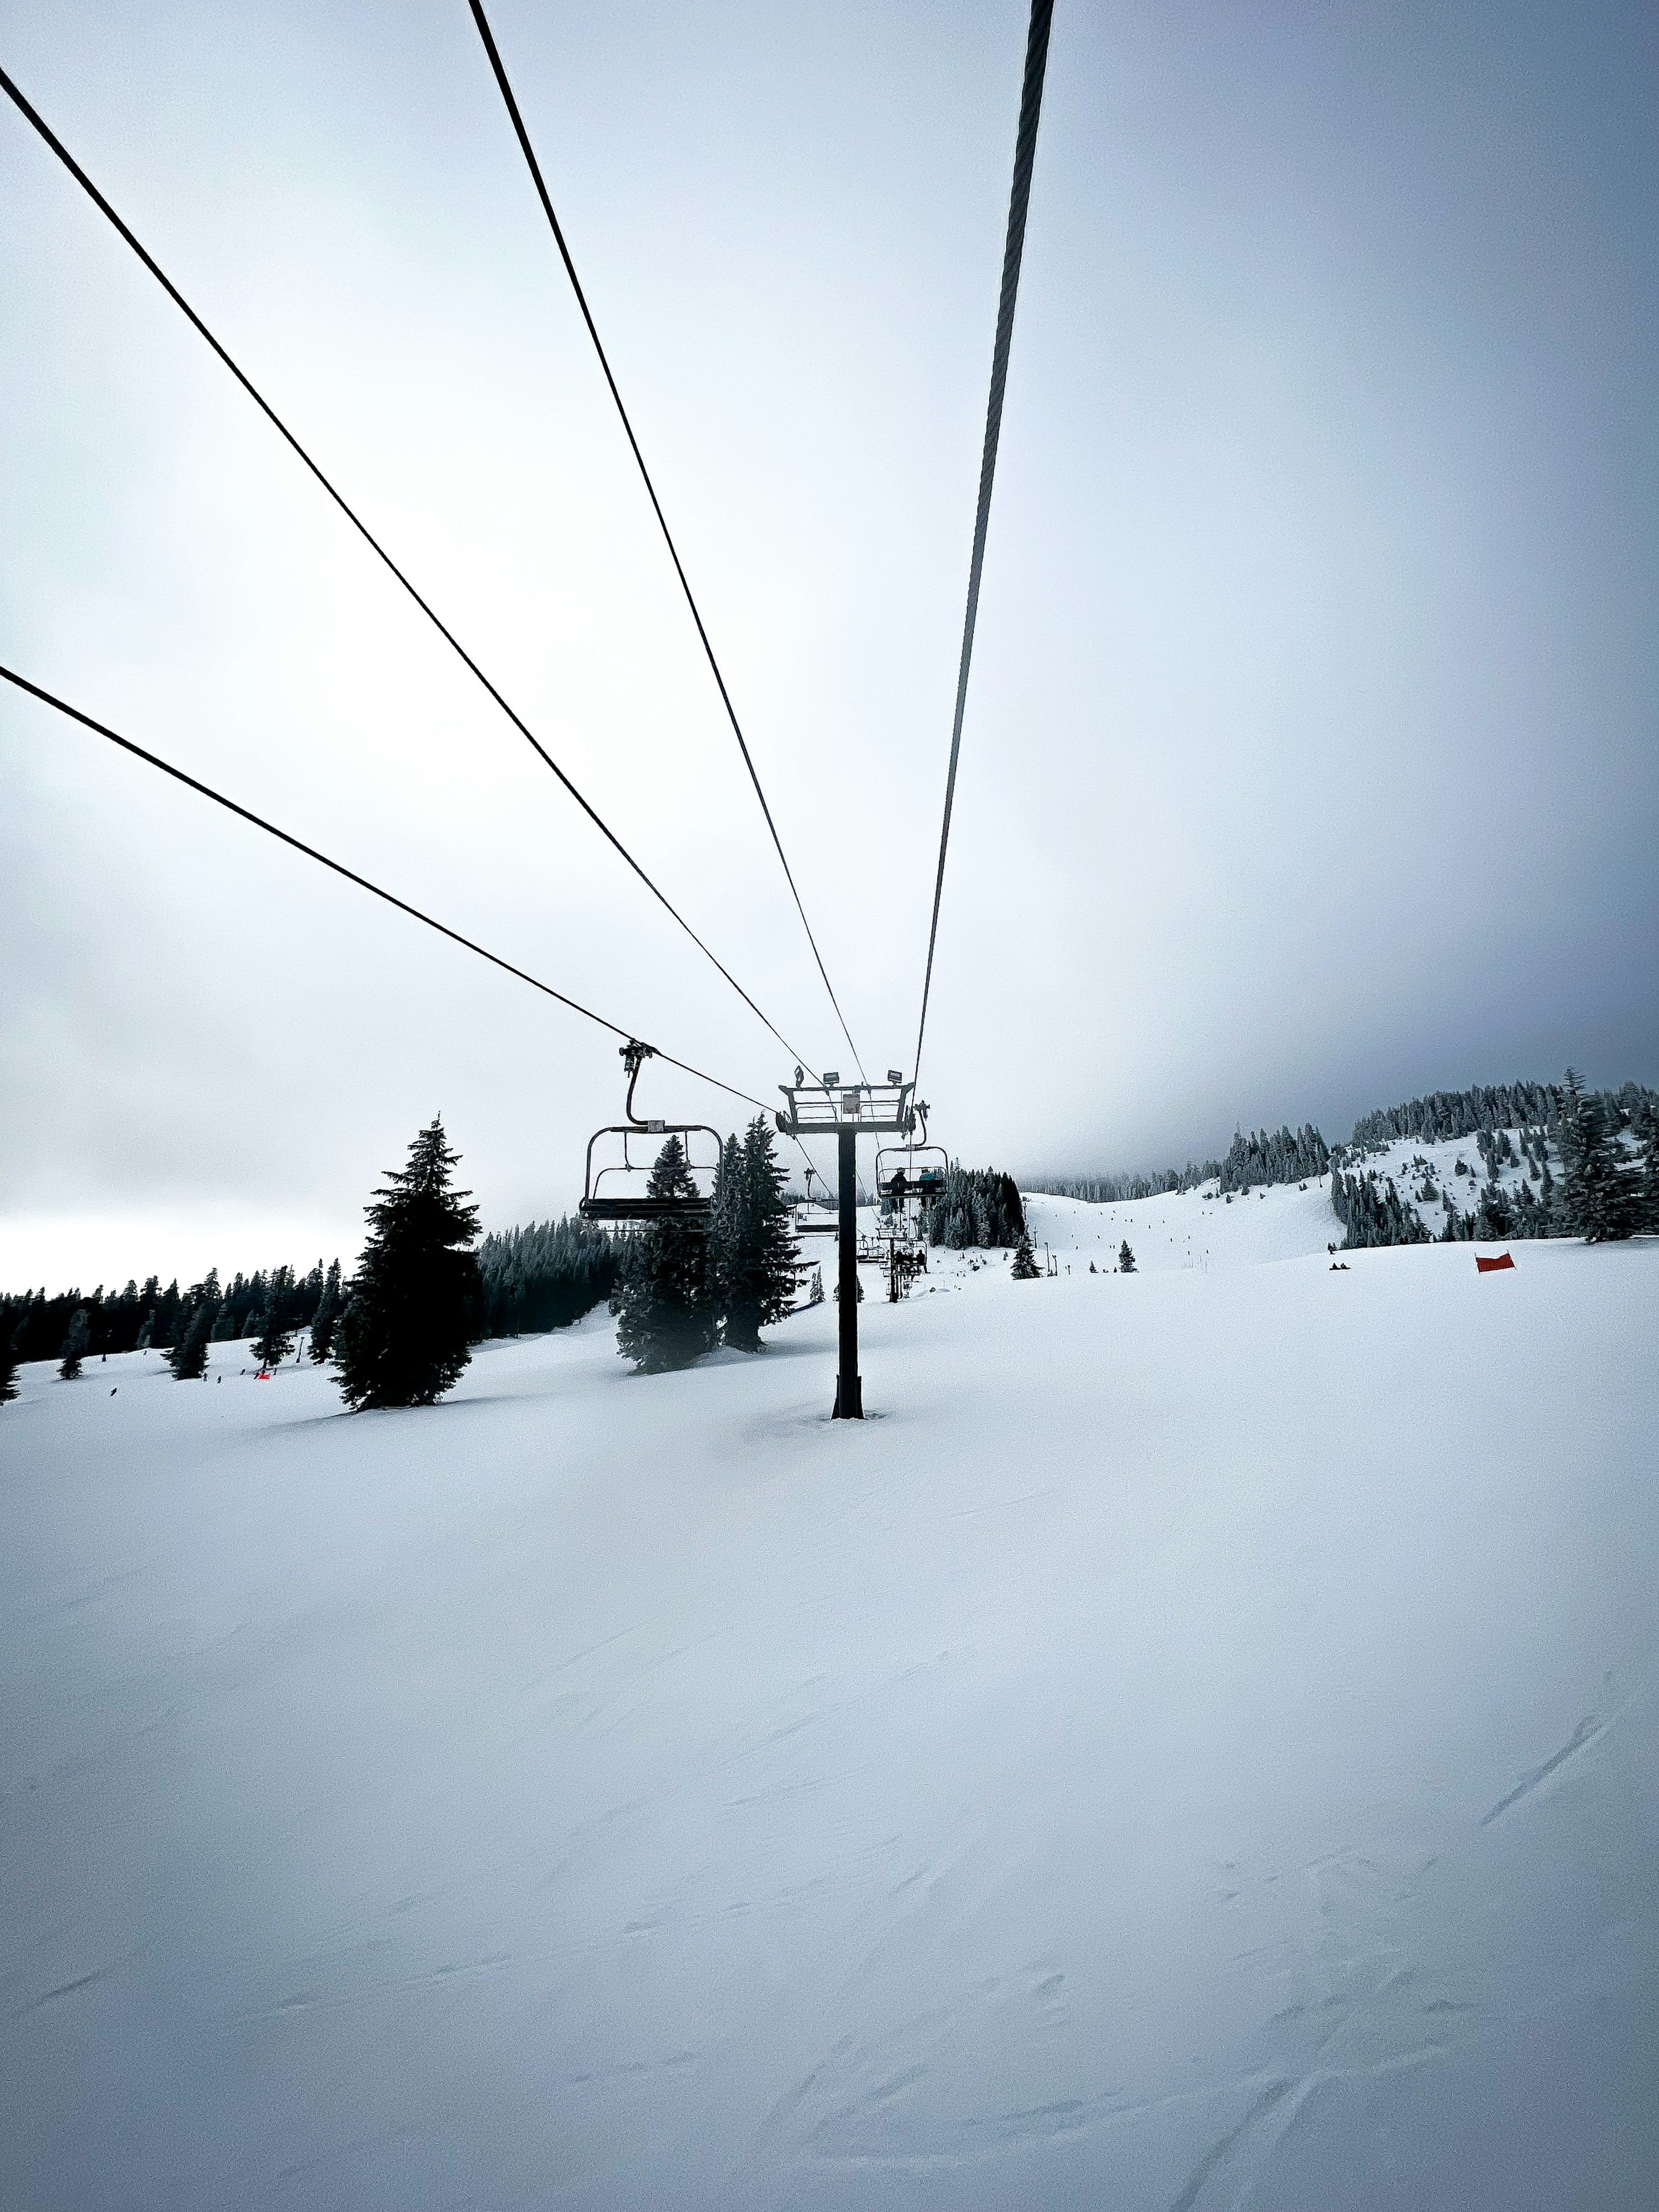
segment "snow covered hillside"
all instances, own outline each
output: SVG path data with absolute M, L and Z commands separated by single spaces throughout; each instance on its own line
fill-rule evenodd
M 212 1348 L 223 1382 L 174 1383 L 153 1354 L 96 1363 L 73 1385 L 36 1366 L 0 1419 L 0 2201 L 21 2212 L 514 2208 L 1155 2212 L 1629 2212 L 1659 2202 L 1652 2033 L 1659 2003 L 1659 1246 L 1520 1245 L 1514 1273 L 1478 1277 L 1468 1244 L 1379 1250 L 1273 1261 L 1322 1200 L 1291 1189 L 1222 1206 L 1032 1206 L 1073 1272 L 1028 1285 L 961 1255 L 905 1305 L 864 1304 L 866 1423 L 830 1425 L 834 1306 L 778 1328 L 764 1356 L 641 1381 L 616 1358 L 610 1322 L 487 1348 L 440 1408 L 349 1418 L 315 1370 L 252 1381 L 239 1346 Z M 1089 1275 L 1086 1258 L 1127 1233 L 1146 1273 Z
M 1332 1208 L 1330 1175 L 1296 1183 L 1259 1185 L 1247 1192 L 1223 1193 L 1214 1181 L 1186 1191 L 1103 1205 L 1032 1193 L 1022 1194 L 1033 1239 L 1086 1267 L 1115 1265 L 1118 1244 L 1127 1237 L 1141 1270 L 1246 1265 L 1323 1252 L 1329 1243 L 1341 1246 L 1347 1232 Z M 1482 1193 L 1494 1182 L 1510 1202 L 1524 1184 L 1536 1199 L 1541 1187 L 1540 1169 L 1526 1157 L 1519 1126 L 1493 1133 L 1495 1176 L 1474 1136 L 1439 1143 L 1405 1138 L 1383 1145 L 1340 1148 L 1340 1164 L 1350 1174 L 1373 1174 L 1380 1188 L 1392 1188 L 1431 1239 L 1441 1237 L 1451 1205 L 1465 1216 L 1477 1213 Z M 1526 1134 L 1558 1181 L 1564 1171 L 1559 1151 L 1533 1131 Z M 1632 1164 L 1638 1157 L 1635 1140 L 1626 1132 L 1619 1142 Z
M 1141 1272 L 1236 1267 L 1326 1253 L 1328 1243 L 1341 1243 L 1344 1228 L 1331 1212 L 1328 1176 L 1310 1181 L 1305 1190 L 1294 1184 L 1271 1186 L 1228 1198 L 1207 1184 L 1203 1188 L 1103 1205 L 1036 1194 L 1022 1194 L 1028 1226 L 1039 1253 L 1045 1247 L 1085 1273 L 1091 1261 L 1099 1270 L 1115 1267 L 1121 1243 L 1127 1240 Z

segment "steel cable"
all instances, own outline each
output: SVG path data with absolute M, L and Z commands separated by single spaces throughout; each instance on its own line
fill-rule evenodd
M 657 900 L 795 1060 L 803 1057 L 696 933 L 607 824 L 291 431 L 6 72 L 0 68 L 0 86 L 240 386 L 356 530 L 577 804 Z
M 1016 302 L 1020 274 L 1030 183 L 1044 82 L 1053 0 L 1032 0 L 976 512 L 941 834 L 915 1063 L 915 1078 L 919 1081 L 923 1037 L 928 1006 L 962 732 Z
M 725 680 L 582 287 L 481 0 L 470 0 L 471 12 L 515 134 L 652 507 L 714 678 L 726 716 L 760 805 L 819 972 L 845 1039 L 863 1076 L 864 1067 L 834 991 Z
M 636 1033 L 617 1024 L 332 858 L 9 668 L 0 665 L 0 678 L 193 791 L 553 1000 L 622 1038 L 631 1042 Z M 763 1102 L 654 1047 L 656 1056 L 690 1076 L 767 1111 Z

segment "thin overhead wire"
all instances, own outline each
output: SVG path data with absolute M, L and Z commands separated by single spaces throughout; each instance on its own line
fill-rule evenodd
M 0 665 L 0 678 L 198 793 L 578 1014 L 629 1042 L 637 1033 L 617 1024 L 283 829 L 9 668 Z M 656 1056 L 687 1074 L 765 1110 L 763 1102 L 656 1048 Z
M 1033 162 L 1042 103 L 1053 0 L 1032 0 L 977 504 L 945 802 L 914 1072 L 919 1079 L 972 652 L 1014 316 L 1020 274 Z
M 3 90 L 240 386 L 341 512 L 580 807 L 665 910 L 795 1060 L 803 1058 L 637 861 L 374 535 L 177 288 L 8 74 L 0 68 L 0 88 Z
M 863 1066 L 830 981 L 725 680 L 582 287 L 481 0 L 470 0 L 471 13 L 645 489 L 774 844 L 819 972 L 845 1039 L 863 1076 Z

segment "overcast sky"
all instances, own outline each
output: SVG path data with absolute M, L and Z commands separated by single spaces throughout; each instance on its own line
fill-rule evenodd
M 1313 1119 L 1334 1139 L 1364 1109 L 1431 1088 L 1559 1073 L 1659 1080 L 1656 921 L 1657 17 L 1640 5 L 1059 3 L 1055 20 L 922 1087 L 952 1152 L 1028 1173 L 1152 1167 L 1223 1149 L 1236 1126 Z M 1025 0 L 816 6 L 495 1 L 491 14 L 569 240 L 706 613 L 851 1027 L 871 1067 L 912 1064 L 1024 35 Z M 30 1 L 0 9 L 3 64 L 670 896 L 811 1062 L 848 1060 L 462 0 Z M 675 929 L 410 606 L 46 149 L 8 106 L 0 114 L 0 658 L 657 1043 L 768 1098 L 792 1061 Z M 0 1287 L 356 1253 L 368 1186 L 441 1109 L 491 1225 L 570 1206 L 588 1132 L 621 1106 L 617 1043 L 11 692 L 0 700 L 0 892 L 5 930 Z M 653 1069 L 641 1103 L 726 1124 L 735 1103 Z

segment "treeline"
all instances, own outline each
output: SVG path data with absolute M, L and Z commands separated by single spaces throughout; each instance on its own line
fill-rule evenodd
M 1217 1177 L 1221 1191 L 1249 1191 L 1257 1186 L 1299 1182 L 1322 1176 L 1330 1165 L 1330 1152 L 1320 1132 L 1310 1123 L 1294 1133 L 1286 1125 L 1275 1133 L 1261 1130 L 1247 1137 L 1237 1133 Z
M 473 1340 L 547 1332 L 570 1324 L 611 1297 L 625 1253 L 625 1243 L 575 1216 L 485 1235 L 477 1253 L 479 1287 Z
M 1492 1101 L 1549 1101 L 1551 1115 L 1534 1127 L 1493 1127 L 1481 1121 L 1448 1135 L 1473 1133 L 1487 1176 L 1474 1206 L 1465 1208 L 1436 1186 L 1425 1160 L 1412 1164 L 1421 1182 L 1402 1199 L 1395 1177 L 1338 1161 L 1332 1170 L 1332 1206 L 1345 1229 L 1344 1249 L 1434 1241 L 1417 1207 L 1439 1203 L 1445 1215 L 1438 1242 L 1504 1242 L 1579 1236 L 1590 1242 L 1620 1241 L 1638 1233 L 1659 1233 L 1659 1096 L 1634 1084 L 1605 1094 L 1588 1091 L 1570 1069 L 1560 1085 L 1517 1085 L 1413 1102 L 1413 1107 L 1434 1105 L 1440 1122 L 1450 1117 L 1447 1102 L 1460 1102 L 1464 1115 L 1492 1111 Z M 1505 1186 L 1499 1178 L 1504 1166 L 1522 1166 L 1523 1178 Z M 1553 1137 L 1562 1170 L 1559 1178 L 1552 1173 L 1549 1154 Z M 1460 1158 L 1455 1170 L 1473 1174 Z
M 1565 1085 L 1523 1082 L 1437 1092 L 1360 1115 L 1346 1144 L 1330 1147 L 1315 1126 L 1236 1134 L 1225 1158 L 1149 1175 L 1033 1178 L 1025 1184 L 1028 1190 L 1105 1205 L 1182 1192 L 1212 1182 L 1223 1192 L 1314 1180 L 1338 1164 L 1346 1170 L 1361 1167 L 1364 1155 L 1404 1139 L 1434 1143 L 1469 1137 L 1497 1142 L 1505 1130 L 1531 1127 L 1559 1143 Z M 1616 1091 L 1595 1094 L 1612 1129 L 1632 1131 L 1639 1139 L 1659 1105 L 1659 1093 L 1628 1082 Z M 1369 1220 L 1364 1200 L 1345 1200 Z M 1542 1227 L 1532 1234 L 1568 1233 Z
M 1200 1164 L 1189 1163 L 1182 1170 L 1170 1170 L 1151 1175 L 1121 1175 L 1095 1177 L 1058 1177 L 1030 1179 L 1024 1187 L 1034 1194 L 1052 1194 L 1097 1204 L 1112 1204 L 1186 1191 L 1217 1179 L 1222 1172 L 1222 1163 L 1216 1159 Z
M 0 1297 L 0 1339 L 19 1363 L 58 1358 L 77 1317 L 84 1317 L 84 1358 L 147 1348 L 169 1352 L 179 1345 L 204 1311 L 210 1342 L 313 1334 L 318 1322 L 341 1310 L 352 1293 L 337 1260 L 326 1269 L 320 1261 L 302 1276 L 287 1265 L 235 1276 L 226 1288 L 216 1269 L 187 1287 L 152 1275 L 141 1285 L 134 1278 L 119 1291 L 39 1291 Z M 467 1315 L 470 1340 L 546 1332 L 568 1324 L 609 1299 L 621 1264 L 622 1242 L 572 1216 L 488 1235 L 478 1251 L 478 1283 Z
M 1407 1138 L 1426 1143 L 1447 1141 L 1526 1125 L 1551 1126 L 1558 1115 L 1562 1091 L 1555 1084 L 1519 1083 L 1433 1093 L 1389 1109 L 1376 1109 L 1360 1117 L 1354 1125 L 1349 1144 L 1355 1148 L 1376 1148 Z
M 994 1170 L 972 1170 L 953 1164 L 947 1169 L 943 1195 L 924 1212 L 927 1243 L 954 1249 L 1015 1247 L 1025 1232 L 1025 1222 L 1018 1188 L 1012 1176 Z
M 141 1285 L 132 1278 L 120 1291 L 106 1292 L 101 1285 L 88 1295 L 77 1289 L 51 1295 L 44 1289 L 0 1297 L 0 1337 L 20 1362 L 57 1358 L 78 1316 L 84 1316 L 88 1358 L 149 1347 L 168 1351 L 179 1345 L 203 1310 L 210 1310 L 210 1340 L 234 1340 L 258 1334 L 269 1320 L 287 1334 L 312 1328 L 332 1278 L 337 1297 L 340 1262 L 327 1269 L 320 1261 L 303 1277 L 287 1266 L 235 1276 L 227 1290 L 215 1268 L 200 1281 L 182 1289 L 175 1278 L 163 1290 L 154 1274 Z

